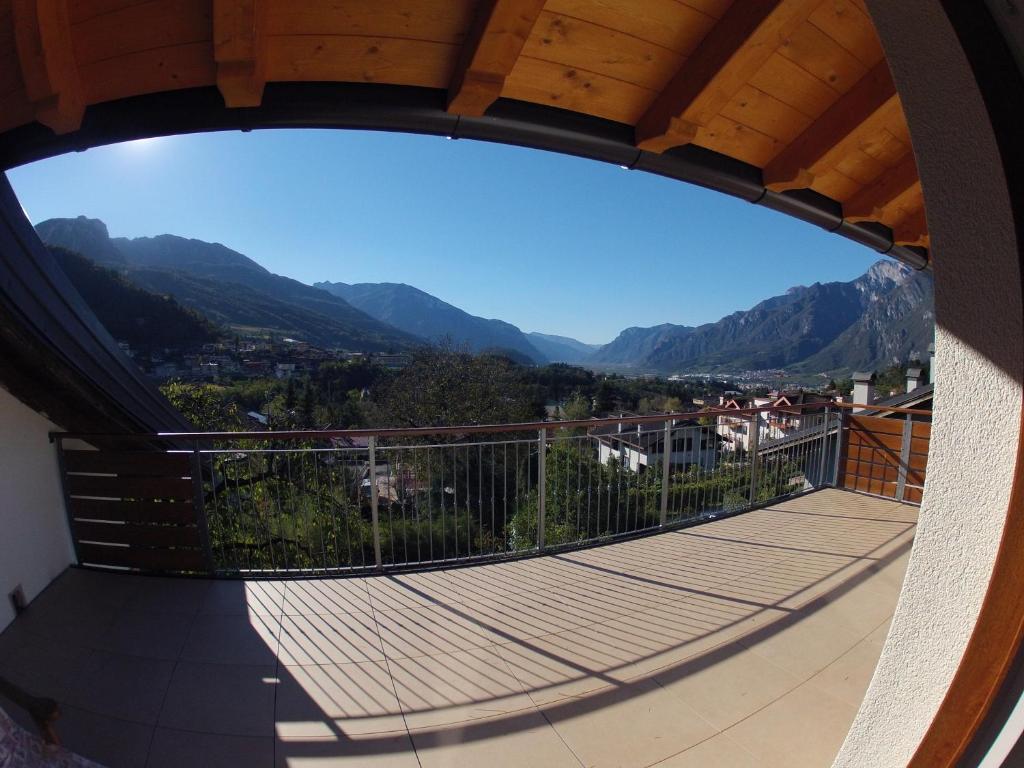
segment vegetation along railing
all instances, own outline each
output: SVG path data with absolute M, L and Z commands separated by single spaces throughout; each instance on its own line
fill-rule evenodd
M 337 574 L 426 567 L 512 557 L 591 544 L 719 518 L 818 487 L 836 485 L 860 488 L 843 424 L 856 424 L 858 441 L 867 440 L 863 419 L 854 422 L 843 407 L 817 404 L 788 410 L 786 423 L 769 418 L 773 409 L 718 410 L 584 421 L 388 430 L 162 434 L 121 436 L 55 434 L 69 520 L 80 564 L 98 567 L 232 576 Z M 903 428 L 899 420 L 886 422 L 884 446 Z

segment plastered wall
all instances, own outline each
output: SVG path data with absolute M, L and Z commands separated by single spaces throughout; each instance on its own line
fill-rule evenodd
M 29 602 L 73 561 L 73 551 L 65 515 L 54 446 L 49 442 L 48 433 L 56 428 L 52 423 L 17 400 L 5 390 L 0 389 L 0 631 L 14 619 L 14 609 L 7 595 L 20 583 Z
M 928 474 L 918 530 L 899 604 L 873 681 L 835 765 L 844 768 L 904 766 L 913 755 L 945 695 L 973 629 L 988 583 L 1001 534 L 1014 474 L 1020 422 L 1024 327 L 1018 250 L 1006 180 L 986 110 L 958 40 L 938 1 L 896 2 L 869 0 L 868 4 L 887 55 L 908 120 L 924 191 L 935 266 L 936 306 L 936 380 L 935 409 Z

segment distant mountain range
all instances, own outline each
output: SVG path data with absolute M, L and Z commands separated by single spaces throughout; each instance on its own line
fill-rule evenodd
M 905 361 L 915 353 L 923 360 L 934 333 L 933 285 L 931 272 L 916 272 L 891 260 L 881 260 L 855 281 L 822 283 L 791 288 L 786 294 L 766 299 L 748 310 L 736 312 L 716 322 L 696 327 L 665 324 L 647 328 L 629 328 L 588 358 L 587 364 L 624 366 L 662 372 L 727 372 L 780 368 L 803 373 L 836 372 L 883 367 Z
M 313 285 L 341 298 L 375 318 L 428 341 L 435 342 L 447 338 L 457 344 L 467 344 L 473 352 L 492 351 L 513 352 L 530 362 L 543 364 L 551 360 L 518 327 L 500 320 L 477 317 L 412 286 L 396 283 L 372 283 L 350 284 L 338 282 L 318 282 Z
M 120 270 L 122 275 L 138 286 L 155 293 L 168 295 L 216 322 L 241 328 L 268 330 L 323 346 L 365 351 L 402 351 L 423 343 L 421 339 L 382 322 L 329 293 L 268 271 L 249 258 L 220 244 L 170 235 L 141 238 L 110 238 L 104 222 L 79 216 L 74 219 L 50 219 L 35 226 L 43 242 L 80 253 L 98 264 Z
M 695 327 L 667 324 L 646 328 L 626 328 L 609 345 L 589 345 L 568 337 L 526 332 L 504 321 L 474 316 L 412 286 L 398 283 L 361 283 L 321 282 L 311 286 L 269 272 L 251 259 L 220 244 L 168 235 L 132 239 L 110 237 L 102 221 L 82 217 L 42 221 L 36 228 L 44 242 L 78 252 L 146 290 L 168 296 L 216 322 L 240 329 L 264 329 L 324 346 L 363 351 L 398 351 L 445 338 L 476 351 L 497 351 L 525 363 L 565 362 L 599 368 L 613 367 L 667 373 L 719 373 L 784 368 L 796 373 L 842 373 L 857 369 L 880 368 L 909 359 L 914 354 L 923 358 L 933 336 L 934 318 L 931 272 L 915 272 L 890 260 L 879 261 L 857 280 L 800 286 L 708 324 Z
M 526 335 L 531 343 L 552 362 L 573 363 L 584 363 L 603 345 L 595 344 L 588 344 L 569 337 L 531 332 Z

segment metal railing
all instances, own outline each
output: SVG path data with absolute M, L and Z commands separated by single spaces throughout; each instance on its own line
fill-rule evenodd
M 167 434 L 148 437 L 172 442 L 192 454 L 197 522 L 206 532 L 211 571 L 223 575 L 344 573 L 423 567 L 513 557 L 579 546 L 710 520 L 835 482 L 840 411 L 819 405 L 802 416 L 803 424 L 779 439 L 771 429 L 765 408 L 565 422 L 429 429 Z M 725 421 L 747 420 L 750 426 L 742 436 Z

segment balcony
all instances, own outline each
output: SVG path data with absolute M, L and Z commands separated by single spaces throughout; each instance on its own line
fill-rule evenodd
M 775 440 L 752 428 L 750 449 L 740 456 L 714 440 L 716 427 L 681 413 L 599 421 L 339 433 L 166 434 L 125 437 L 54 434 L 71 535 L 79 563 L 56 580 L 0 636 L 0 678 L 60 704 L 59 734 L 69 749 L 110 766 L 383 764 L 634 765 L 827 765 L 843 740 L 878 659 L 897 600 L 918 515 L 912 501 L 924 480 L 929 424 L 908 419 L 855 416 L 833 408 L 812 428 Z M 664 446 L 675 430 L 704 431 L 711 454 L 680 466 L 664 453 L 633 469 L 623 455 L 602 458 L 600 435 L 621 421 L 636 432 L 638 448 Z M 763 408 L 739 415 L 762 424 Z
M 59 733 L 68 748 L 111 766 L 258 765 L 662 765 L 826 766 L 841 745 L 874 668 L 894 610 L 915 528 L 916 507 L 836 489 L 823 489 L 727 519 L 590 549 L 470 567 L 377 577 L 305 580 L 217 580 L 150 577 L 72 569 L 50 586 L 0 637 L 0 676 L 61 702 Z

